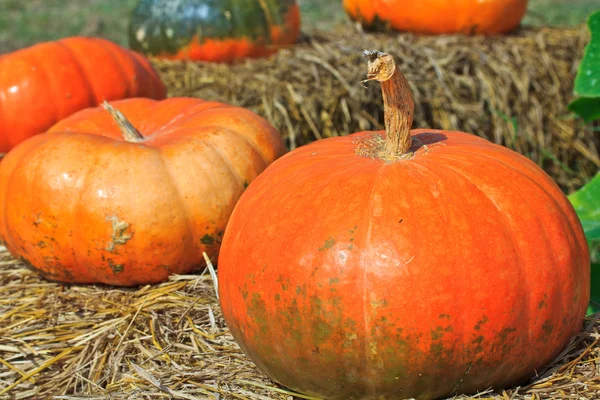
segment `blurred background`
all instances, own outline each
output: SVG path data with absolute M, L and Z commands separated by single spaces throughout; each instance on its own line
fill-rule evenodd
M 126 45 L 126 30 L 129 14 L 138 0 L 0 0 L 0 53 L 27 46 L 40 41 L 52 40 L 71 35 L 99 35 L 122 45 Z M 530 0 L 528 13 L 522 24 L 529 26 L 574 26 L 583 23 L 589 14 L 600 7 L 600 0 Z M 303 30 L 314 28 L 327 29 L 339 24 L 349 23 L 339 0 L 299 0 L 303 18 Z

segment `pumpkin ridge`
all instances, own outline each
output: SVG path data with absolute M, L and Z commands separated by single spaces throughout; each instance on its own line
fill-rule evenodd
M 114 49 L 110 49 L 110 47 L 107 43 L 102 40 L 96 42 L 98 46 L 105 50 L 105 51 L 113 61 L 116 66 L 116 70 L 118 70 L 120 75 L 124 82 L 128 82 L 125 86 L 125 91 L 126 91 L 123 95 L 123 97 L 127 98 L 131 96 L 132 88 L 132 79 L 128 75 L 123 66 L 119 58 L 115 54 Z M 131 55 L 127 51 L 128 58 L 132 59 Z
M 191 208 L 187 206 L 183 200 L 182 191 L 179 185 L 179 180 L 174 177 L 176 176 L 172 173 L 170 165 L 166 160 L 167 158 L 164 153 L 162 148 L 158 147 L 155 148 L 159 155 L 159 159 L 161 160 L 162 167 L 164 171 L 169 178 L 168 180 L 173 188 L 173 193 L 175 193 L 178 206 L 184 211 L 184 215 L 193 215 L 193 213 L 189 212 Z M 185 230 L 187 234 L 187 237 L 192 238 L 194 237 L 194 229 L 193 229 L 189 218 L 184 218 L 185 224 Z M 198 263 L 203 258 L 200 253 Z M 191 243 L 192 247 L 196 248 L 195 243 Z
M 226 156 L 220 148 L 214 144 L 210 140 L 206 140 L 205 144 L 212 149 L 215 154 L 220 158 L 224 165 L 227 165 L 228 170 L 231 175 L 235 177 L 239 184 L 239 186 L 243 191 L 244 187 L 244 179 L 237 172 L 233 167 Z M 228 131 L 237 136 L 242 136 L 235 132 L 230 130 Z M 267 165 L 267 161 L 263 159 L 264 165 Z M 258 150 L 254 146 L 250 146 L 255 150 Z M 217 127 L 213 127 L 213 131 L 214 129 Z
M 370 357 L 369 353 L 372 344 L 377 344 L 376 338 L 373 338 L 369 331 L 371 317 L 370 319 L 371 303 L 368 298 L 369 294 L 367 287 L 369 268 L 365 267 L 364 266 L 362 280 L 363 306 L 364 340 L 362 344 L 362 351 L 364 355 L 364 359 L 363 368 L 368 371 L 370 363 Z M 386 163 L 382 163 L 379 167 L 373 180 L 372 188 L 368 197 L 369 201 L 368 211 L 366 214 L 369 221 L 369 224 L 367 228 L 365 240 L 365 248 L 371 247 L 371 241 L 373 224 L 374 206 L 374 197 L 379 181 L 381 180 L 386 168 Z M 369 391 L 376 392 L 373 382 L 369 381 L 367 384 Z
M 7 194 L 5 191 L 2 202 L 4 206 L 2 208 L 3 218 L 2 220 L 3 224 L 2 231 L 6 236 L 4 239 L 5 244 L 15 242 L 14 230 L 8 228 L 9 215 L 8 214 L 9 209 L 6 205 L 11 203 L 6 201 Z M 37 135 L 39 139 L 37 137 L 29 141 L 29 146 L 26 144 L 19 147 L 23 148 L 28 147 L 29 152 L 34 149 L 41 146 L 50 139 L 50 135 Z M 15 179 L 14 171 L 24 167 L 24 164 L 31 165 L 31 159 L 24 163 L 21 157 L 17 162 L 13 164 L 11 172 L 5 186 L 9 187 Z
M 45 79 L 43 79 L 44 84 L 46 87 L 46 92 L 49 93 L 52 98 L 55 105 L 63 103 L 59 99 L 57 92 L 59 93 L 55 84 L 54 75 L 50 73 L 46 70 L 47 66 L 40 57 L 39 52 L 31 52 L 30 55 L 33 62 L 37 65 L 40 72 L 44 75 Z M 61 116 L 65 110 L 55 107 L 51 107 L 53 116 L 52 119 L 52 125 L 62 119 Z M 50 48 L 55 43 L 48 43 Z M 87 83 L 87 77 L 84 76 L 84 79 Z
M 77 228 L 85 230 L 87 228 L 79 224 L 74 224 L 71 233 L 69 246 L 70 245 L 73 250 L 72 254 L 73 258 L 73 266 L 68 266 L 71 268 L 78 265 L 83 265 L 87 274 L 87 278 L 83 279 L 81 283 L 88 283 L 93 281 L 97 278 L 89 262 L 83 263 L 79 262 L 78 260 L 87 258 L 84 256 L 82 257 L 79 251 L 84 251 L 84 248 L 75 245 L 76 237 L 82 237 L 76 233 L 78 230 Z M 77 191 L 77 195 L 72 196 L 74 203 L 70 213 L 73 220 L 76 221 L 80 219 L 81 210 L 84 206 L 84 202 L 82 200 L 84 194 L 90 190 L 89 187 L 91 180 L 88 179 L 92 171 L 92 168 L 85 168 L 83 173 L 80 179 L 82 183 L 81 190 Z M 103 154 L 102 149 L 105 145 L 106 142 L 102 140 L 97 140 L 97 138 L 105 138 L 104 136 L 96 135 L 92 136 L 77 134 L 75 133 L 67 137 L 71 140 L 75 136 L 83 136 L 83 138 L 91 138 L 98 141 L 97 147 L 97 152 L 94 153 L 93 160 L 94 162 L 89 165 L 98 165 L 99 154 Z
M 526 177 L 530 181 L 542 190 L 545 194 L 557 207 L 565 216 L 569 215 L 568 210 L 565 209 L 549 191 L 546 187 L 540 184 L 538 180 L 534 179 L 535 177 L 529 173 L 525 174 L 522 170 L 518 170 L 515 166 L 511 165 L 496 157 L 492 157 L 481 152 L 472 152 L 466 151 L 463 146 L 460 150 L 454 149 L 453 152 L 460 153 L 458 152 L 471 155 L 469 156 L 486 158 L 487 160 L 501 164 L 509 170 L 513 172 Z M 524 164 L 528 165 L 527 171 L 534 172 L 529 166 L 533 162 L 524 156 L 518 155 L 523 158 L 525 162 L 520 165 Z M 569 227 L 574 237 L 578 237 L 576 230 L 571 221 Z M 498 150 L 498 145 L 488 147 L 494 150 Z M 560 190 L 557 186 L 556 190 Z
M 137 97 L 146 97 L 154 100 L 163 99 L 167 96 L 167 89 L 159 75 L 149 62 L 145 60 L 142 54 L 129 50 L 129 54 L 133 60 L 135 71 L 140 70 L 144 72 L 146 77 L 145 81 L 140 81 L 138 72 L 133 78 L 133 79 L 137 81 L 138 91 L 141 85 L 142 90 Z
M 175 117 L 163 125 L 158 129 L 153 131 L 152 134 L 147 136 L 149 138 L 153 136 L 159 132 L 163 135 L 169 135 L 174 128 L 179 129 L 176 125 L 175 127 L 172 125 L 184 124 L 188 121 L 193 121 L 199 118 L 199 115 L 205 111 L 207 111 L 222 108 L 226 109 L 232 107 L 226 104 L 220 103 L 221 105 L 216 106 L 207 108 L 204 108 L 198 112 L 194 113 L 195 109 L 199 107 L 197 103 L 189 106 L 185 109 L 184 108 L 180 114 L 173 116 Z M 156 107 L 158 110 L 155 109 L 156 112 L 160 111 L 160 105 L 157 101 Z M 197 122 L 203 128 L 207 125 L 203 125 L 201 121 Z M 192 123 L 192 129 L 196 129 L 194 125 Z M 214 125 L 218 128 L 221 127 Z
M 507 234 L 505 236 L 512 244 L 511 248 L 515 249 L 514 256 L 516 260 L 515 264 L 521 265 L 521 249 L 517 241 L 511 233 L 509 229 L 513 224 L 506 216 L 502 209 L 498 207 L 497 203 L 484 189 L 479 186 L 479 182 L 475 181 L 469 176 L 462 171 L 455 168 L 449 164 L 445 164 L 445 167 L 453 171 L 457 174 L 461 176 L 466 180 L 473 184 L 473 186 L 481 194 L 481 198 L 489 201 L 497 212 L 498 219 L 505 221 L 501 225 Z M 529 290 L 524 290 L 525 295 L 526 299 L 520 303 L 521 305 L 521 310 L 519 310 L 519 316 L 524 314 L 529 317 L 529 309 L 528 307 L 531 302 L 531 298 Z M 496 368 L 495 373 L 490 374 L 489 380 L 493 382 L 497 382 L 497 377 L 507 376 L 507 373 L 501 368 Z M 522 287 L 528 283 L 526 279 L 523 279 L 523 269 L 517 269 L 519 272 L 519 277 L 518 282 Z M 526 317 L 526 328 L 522 330 L 525 332 L 530 332 L 530 320 Z M 514 313 L 516 309 L 512 308 L 511 312 Z M 528 334 L 527 340 L 530 342 L 530 338 Z
M 272 158 L 266 153 L 255 139 L 256 138 L 265 138 L 265 140 L 271 141 L 265 132 L 255 127 L 256 121 L 252 120 L 252 115 L 250 110 L 242 109 L 236 107 L 231 107 L 229 111 L 230 112 L 234 111 L 234 108 L 237 110 L 236 117 L 242 119 L 247 124 L 252 124 L 252 132 L 261 132 L 257 135 L 248 135 L 245 129 L 239 129 L 234 126 L 230 126 L 230 121 L 219 122 L 219 125 L 215 123 L 209 125 L 205 124 L 201 126 L 203 129 L 211 127 L 210 128 L 221 130 L 226 129 L 235 132 L 240 136 L 244 137 L 259 153 L 265 162 L 266 162 Z M 215 107 L 208 110 L 211 110 L 226 109 L 226 107 Z M 261 123 L 269 122 L 263 119 L 262 119 Z M 278 158 L 276 151 L 275 153 L 275 158 Z
M 60 40 L 56 42 L 56 43 L 68 50 L 71 55 L 72 61 L 73 63 L 81 73 L 83 77 L 82 81 L 85 82 L 85 86 L 87 87 L 87 91 L 89 100 L 89 105 L 93 105 L 97 103 L 97 96 L 91 83 L 91 76 L 84 67 L 80 60 L 78 56 L 80 55 L 77 51 L 70 46 L 70 42 L 66 40 Z
M 530 310 L 533 305 L 530 291 L 525 289 L 528 283 L 524 277 L 522 269 L 517 269 L 521 275 L 518 280 L 521 290 L 526 293 L 526 300 L 522 301 L 523 306 L 519 313 L 520 315 L 524 315 L 528 325 L 523 329 L 520 324 L 517 329 L 527 334 L 527 339 L 529 343 L 534 343 L 530 338 L 531 325 Z M 461 171 L 454 168 L 450 165 L 446 163 L 446 167 L 460 174 L 473 183 L 478 190 L 496 206 L 496 204 L 492 197 L 487 194 L 485 190 L 481 189 L 477 183 Z M 541 235 L 545 244 L 545 248 L 552 249 L 544 224 L 537 223 L 535 231 Z M 544 196 L 554 200 L 553 196 L 550 196 L 547 191 L 534 180 L 525 174 L 515 170 L 516 173 L 523 179 L 531 182 L 536 185 Z M 511 373 L 515 374 L 517 370 L 505 372 L 498 367 L 496 374 L 492 374 L 493 381 L 498 382 L 499 377 L 504 377 L 506 382 L 511 380 Z M 522 264 L 518 260 L 521 259 L 520 254 L 522 250 L 512 235 L 508 235 L 513 243 L 518 264 Z M 501 226 L 513 226 L 514 224 L 507 218 L 502 210 L 498 209 L 501 218 L 507 222 Z M 514 168 L 503 163 L 499 160 L 480 154 L 478 154 L 497 162 L 505 167 L 509 170 L 513 170 Z M 527 206 L 531 210 L 534 215 L 540 215 L 538 210 L 530 207 L 525 200 L 522 204 Z M 571 223 L 567 223 L 569 229 L 572 237 L 576 237 L 575 232 L 573 231 Z M 556 291 L 549 293 L 554 298 L 556 298 Z M 548 302 L 552 305 L 552 298 L 548 298 Z M 559 308 L 566 308 L 563 304 L 559 304 Z M 552 264 L 552 269 L 557 265 Z M 573 258 L 578 259 L 577 254 Z M 482 178 L 477 177 L 479 181 Z M 546 343 L 552 343 L 550 340 Z M 554 202 L 555 206 L 558 203 Z M 514 312 L 514 309 L 510 311 Z
M 270 9 L 266 3 L 265 4 L 265 0 L 258 0 L 259 5 L 263 12 L 265 19 L 266 27 L 267 25 L 266 32 L 266 39 L 268 43 L 272 43 L 272 38 L 271 33 L 274 26 L 273 16 L 271 14 Z

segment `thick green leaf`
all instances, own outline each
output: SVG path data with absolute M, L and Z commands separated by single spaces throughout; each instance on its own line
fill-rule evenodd
M 591 293 L 590 302 L 588 306 L 587 316 L 600 312 L 600 264 L 593 263 L 591 267 Z
M 581 97 L 575 100 L 568 105 L 569 110 L 575 113 L 580 117 L 587 123 L 600 119 L 600 97 L 596 98 Z
M 594 178 L 578 191 L 570 195 L 569 199 L 573 205 L 582 223 L 590 249 L 592 262 L 591 269 L 591 299 L 588 308 L 588 315 L 600 312 L 600 172 Z
M 590 41 L 586 47 L 582 61 L 579 67 L 575 82 L 574 94 L 581 96 L 569 105 L 569 109 L 581 117 L 587 123 L 600 119 L 600 10 L 590 15 L 588 21 L 588 25 L 591 33 L 591 37 Z
M 595 242 L 596 246 L 600 240 L 600 173 L 597 173 L 595 177 L 579 190 L 569 195 L 569 199 L 573 205 L 581 221 L 589 242 Z M 594 259 L 593 262 L 600 262 L 598 259 Z
M 584 56 L 579 68 L 575 81 L 575 94 L 584 97 L 600 97 L 600 10 L 590 15 L 588 20 L 588 24 L 591 34 L 591 39 L 585 50 Z

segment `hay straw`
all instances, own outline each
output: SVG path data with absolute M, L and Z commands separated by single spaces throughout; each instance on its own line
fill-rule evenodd
M 173 276 L 170 281 L 163 284 L 130 289 L 95 286 L 66 286 L 48 282 L 9 256 L 4 247 L 0 247 L 0 399 L 92 399 L 96 400 L 145 399 L 315 399 L 297 394 L 270 381 L 244 354 L 228 332 L 223 320 L 211 274 Z M 456 399 L 492 398 L 497 399 L 600 399 L 600 314 L 587 320 L 585 326 L 559 357 L 528 386 L 499 393 L 487 391 L 475 396 L 461 396 Z
M 570 115 L 566 105 L 572 100 L 573 80 L 589 36 L 586 28 L 564 30 L 560 29 L 525 30 L 512 35 L 493 38 L 444 36 L 438 37 L 424 37 L 407 34 L 394 35 L 361 33 L 347 27 L 333 33 L 315 32 L 292 50 L 283 50 L 273 58 L 246 62 L 235 66 L 153 60 L 167 85 L 171 96 L 193 96 L 211 100 L 223 101 L 248 108 L 265 117 L 283 133 L 290 149 L 320 138 L 346 134 L 362 130 L 381 129 L 383 121 L 381 93 L 376 84 L 366 89 L 359 85 L 366 75 L 366 64 L 360 53 L 365 49 L 377 49 L 392 54 L 411 83 L 414 92 L 416 108 L 414 127 L 435 128 L 471 132 L 514 149 L 536 161 L 567 191 L 580 186 L 600 168 L 600 134 Z

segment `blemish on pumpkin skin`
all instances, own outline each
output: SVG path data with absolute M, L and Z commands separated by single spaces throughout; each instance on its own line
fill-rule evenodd
M 502 342 L 505 342 L 510 334 L 515 332 L 516 330 L 517 329 L 508 327 L 501 330 L 498 335 Z
M 329 237 L 325 242 L 323 246 L 317 250 L 319 251 L 323 251 L 325 250 L 330 249 L 334 246 L 335 242 L 336 241 L 332 238 L 334 237 Z
M 43 241 L 39 241 L 37 244 L 37 246 L 41 248 L 45 248 L 47 246 L 45 242 Z
M 215 241 L 213 237 L 211 235 L 207 234 L 205 234 L 200 240 L 202 244 L 209 246 L 213 245 Z
M 268 330 L 269 325 L 267 315 L 266 309 L 264 301 L 259 293 L 252 293 L 252 299 L 250 303 L 250 307 L 248 309 L 249 316 L 252 318 L 262 333 L 265 334 Z
M 441 327 L 437 327 L 435 330 L 431 330 L 431 339 L 435 341 L 436 340 L 438 340 L 442 338 L 444 334 L 444 328 Z
M 301 285 L 296 285 L 296 294 L 298 295 L 302 295 L 306 296 L 306 285 L 300 286 Z
M 485 315 L 484 315 L 481 320 L 478 321 L 474 328 L 476 330 L 480 330 L 482 326 L 486 324 L 489 320 L 487 316 Z
M 130 224 L 124 221 L 119 220 L 117 216 L 113 215 L 106 218 L 106 220 L 111 222 L 112 228 L 112 235 L 111 239 L 108 243 L 106 250 L 110 252 L 115 252 L 117 246 L 121 245 L 125 245 L 132 237 L 134 233 L 127 232 L 128 227 L 129 229 Z
M 108 259 L 107 261 L 108 265 L 112 270 L 115 275 L 116 275 L 124 271 L 124 264 L 115 264 L 113 260 L 112 259 Z
M 478 336 L 478 337 L 474 339 L 471 343 L 476 346 L 475 347 L 474 352 L 477 353 L 481 352 L 483 349 L 482 344 L 485 339 L 484 336 Z
M 544 296 L 542 300 L 538 303 L 538 309 L 540 309 L 540 310 L 547 307 L 547 303 L 548 295 L 546 294 L 544 294 Z
M 553 332 L 554 326 L 548 319 L 543 325 L 542 328 L 545 334 L 548 336 Z

